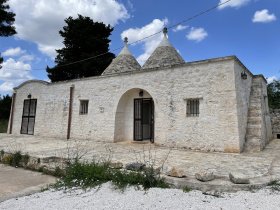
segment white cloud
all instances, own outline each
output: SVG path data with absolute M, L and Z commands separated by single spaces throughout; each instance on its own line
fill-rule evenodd
M 271 76 L 271 77 L 266 78 L 268 84 L 274 82 L 272 81 L 277 80 L 279 79 L 275 76 Z
M 180 25 L 178 25 L 173 29 L 171 29 L 175 32 L 181 31 L 186 29 L 187 28 L 189 27 L 184 25 L 178 24 Z
M 10 56 L 12 57 L 21 55 L 25 53 L 26 52 L 19 47 L 15 47 L 17 48 L 10 48 L 3 52 L 2 55 L 5 56 Z
M 219 4 L 225 3 L 217 8 L 220 9 L 220 10 L 225 8 L 227 7 L 238 8 L 247 4 L 252 0 L 232 0 L 226 3 L 227 0 L 220 0 Z
M 122 40 L 124 37 L 128 37 L 129 43 L 131 43 L 148 36 L 161 31 L 166 24 L 168 23 L 168 19 L 158 20 L 160 19 L 154 19 L 152 22 L 146 25 L 141 28 L 131 28 L 122 32 L 121 36 Z M 148 58 L 161 41 L 162 37 L 162 33 L 158 33 L 160 34 L 155 35 L 140 42 L 142 44 L 143 44 L 144 53 L 137 57 L 138 63 L 143 64 Z
M 205 30 L 204 28 L 196 28 L 192 27 L 190 31 L 186 36 L 187 39 L 190 40 L 194 41 L 199 42 L 205 39 L 208 35 L 208 34 Z
M 17 35 L 20 39 L 27 40 L 36 43 L 40 51 L 53 58 L 54 58 L 56 54 L 55 49 L 58 49 L 62 47 L 62 39 L 58 32 L 65 24 L 64 19 L 70 16 L 75 17 L 79 14 L 90 17 L 95 21 L 103 22 L 106 24 L 116 25 L 120 21 L 125 21 L 129 16 L 128 12 L 124 6 L 124 5 L 114 0 L 24 0 L 24 4 L 21 0 L 10 0 L 9 4 L 12 10 L 15 12 L 16 16 L 15 26 L 17 30 Z
M 30 64 L 24 62 L 19 60 L 15 60 L 14 58 L 9 58 L 1 64 L 3 66 L 0 70 L 0 83 L 3 82 L 0 85 L 0 93 L 4 93 L 11 92 L 14 86 L 15 87 L 25 81 L 33 78 L 30 72 L 31 68 Z
M 34 56 L 33 55 L 25 54 L 21 56 L 21 58 L 20 56 L 18 60 L 22 62 L 29 62 L 34 60 Z
M 252 20 L 254 23 L 258 22 L 262 23 L 266 23 L 274 21 L 277 19 L 275 15 L 273 14 L 269 14 L 269 11 L 266 9 L 262 9 L 264 10 L 256 11 Z

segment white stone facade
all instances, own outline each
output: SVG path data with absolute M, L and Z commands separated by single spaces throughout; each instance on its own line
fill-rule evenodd
M 280 139 L 280 109 L 273 109 L 275 110 L 271 110 L 270 112 L 272 124 L 273 137 L 276 139 Z
M 13 116 L 10 120 L 8 131 L 15 135 L 20 135 L 24 100 L 30 94 L 32 99 L 37 99 L 37 107 L 35 120 L 34 135 L 67 138 L 69 107 L 70 87 L 74 85 L 72 119 L 70 127 L 70 138 L 87 139 L 93 141 L 115 142 L 124 141 L 133 141 L 133 98 L 141 98 L 138 91 L 143 90 L 143 98 L 152 98 L 154 102 L 154 144 L 168 146 L 172 145 L 177 147 L 197 150 L 242 153 L 246 140 L 246 135 L 248 123 L 247 119 L 250 102 L 250 96 L 252 89 L 252 81 L 254 77 L 241 63 L 235 56 L 226 57 L 175 65 L 168 67 L 139 70 L 135 72 L 127 72 L 55 83 L 50 83 L 39 81 L 27 81 L 15 89 L 16 95 L 14 103 Z M 199 117 L 187 117 L 186 112 L 186 99 L 199 99 Z M 260 140 L 266 144 L 270 137 L 268 128 L 270 120 L 262 121 L 261 129 L 268 134 Z M 88 114 L 81 116 L 79 112 L 80 100 L 88 100 Z M 265 118 L 268 112 L 267 101 L 263 101 L 266 105 L 262 107 L 261 115 Z M 246 72 L 247 79 L 241 79 L 241 72 Z M 264 84 L 266 79 L 260 77 Z

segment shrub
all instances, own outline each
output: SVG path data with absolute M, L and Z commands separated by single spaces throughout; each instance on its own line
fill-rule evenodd
M 5 153 L 4 150 L 1 150 L 0 153 L 0 161 L 1 163 L 4 156 Z
M 11 154 L 6 154 L 8 155 L 4 155 L 2 159 L 2 163 L 5 164 L 12 165 L 13 159 L 13 155 Z
M 267 184 L 271 189 L 276 191 L 280 191 L 280 182 L 276 180 L 272 180 L 274 181 L 271 181 Z
M 187 193 L 191 191 L 191 187 L 190 189 L 188 186 L 184 186 L 186 187 L 183 187 L 182 191 L 183 189 L 183 192 Z
M 20 151 L 15 152 L 12 156 L 13 158 L 12 157 L 12 162 L 13 163 L 9 164 L 15 167 L 21 166 L 20 165 L 20 163 L 22 159 L 22 155 Z
M 137 186 L 141 185 L 144 189 L 148 189 L 154 187 L 168 188 L 169 186 L 155 171 L 153 168 L 147 168 L 142 171 L 130 171 L 115 169 L 110 168 L 108 163 L 98 163 L 94 162 L 88 163 L 82 163 L 77 160 L 72 163 L 70 163 L 66 169 L 65 174 L 61 179 L 56 185 L 56 187 L 67 187 L 65 188 L 80 187 L 85 188 L 90 187 L 94 187 L 102 184 L 106 182 L 111 181 L 117 188 L 122 189 L 128 186 Z
M 16 153 L 8 154 L 5 155 L 3 150 L 2 149 L 0 153 L 1 157 L 1 162 L 5 164 L 7 164 L 11 166 L 16 167 L 21 166 L 22 164 L 26 165 L 28 162 L 30 157 L 27 153 L 24 155 L 22 155 L 20 151 L 14 152 Z
M 22 161 L 24 165 L 27 165 L 29 161 L 30 157 L 28 153 L 24 154 L 26 155 L 22 155 L 21 161 Z

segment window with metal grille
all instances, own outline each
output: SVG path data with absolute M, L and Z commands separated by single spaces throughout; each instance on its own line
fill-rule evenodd
M 199 115 L 199 99 L 187 99 L 187 116 L 190 117 L 198 117 Z
M 89 101 L 87 100 L 80 100 L 80 115 L 83 115 L 88 114 L 88 105 Z

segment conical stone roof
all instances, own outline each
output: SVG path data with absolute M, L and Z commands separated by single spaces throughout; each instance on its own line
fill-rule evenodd
M 122 50 L 119 54 L 104 71 L 102 74 L 102 75 L 106 75 L 110 74 L 127 72 L 136 71 L 141 69 L 141 66 L 130 52 L 127 45 L 128 40 L 126 37 L 124 40 L 125 45 Z
M 186 63 L 177 51 L 170 43 L 168 40 L 167 35 L 167 28 L 163 28 L 165 29 L 163 31 L 164 35 L 163 39 L 159 45 L 154 51 L 145 63 L 142 68 L 142 69 L 146 69 L 159 67 L 170 66 L 178 64 L 181 64 Z

